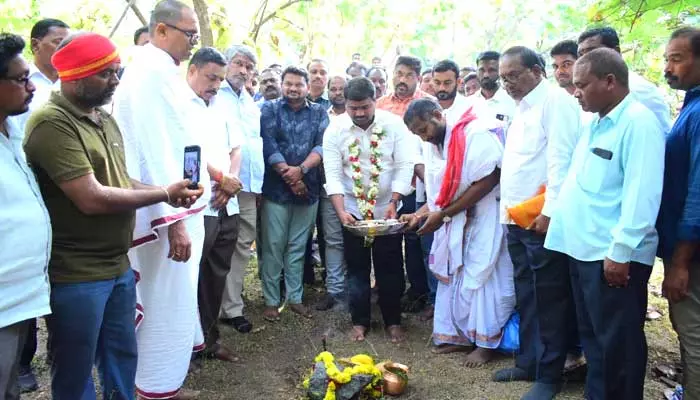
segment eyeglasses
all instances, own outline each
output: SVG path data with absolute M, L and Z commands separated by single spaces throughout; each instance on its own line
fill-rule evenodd
M 27 74 L 26 76 L 18 77 L 4 77 L 0 78 L 0 80 L 4 80 L 11 81 L 23 86 L 27 87 L 29 84 L 30 80 Z
M 197 32 L 195 32 L 184 30 L 176 26 L 166 23 L 163 24 L 182 33 L 186 36 L 190 43 L 190 44 L 195 45 L 199 42 L 200 36 Z

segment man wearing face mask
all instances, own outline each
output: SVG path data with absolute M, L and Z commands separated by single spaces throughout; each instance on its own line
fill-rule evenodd
M 260 136 L 260 110 L 244 87 L 249 76 L 255 69 L 257 58 L 253 50 L 245 45 L 233 45 L 224 52 L 228 63 L 226 77 L 216 97 L 214 106 L 222 115 L 231 114 L 232 119 L 242 133 L 241 154 L 239 177 L 242 184 L 242 189 L 237 196 L 239 207 L 239 225 L 238 236 L 233 255 L 221 306 L 221 322 L 231 326 L 241 333 L 249 333 L 253 324 L 243 315 L 244 305 L 242 295 L 245 272 L 251 256 L 251 246 L 257 235 L 257 227 L 258 207 L 262 188 L 264 169 L 262 138 Z M 263 81 L 267 75 L 270 83 L 264 94 L 271 99 L 276 89 L 279 98 L 279 83 L 274 87 L 274 80 L 279 79 L 275 69 L 263 73 Z
M 488 116 L 493 117 L 505 123 L 506 127 L 512 119 L 515 112 L 515 101 L 499 86 L 499 64 L 500 54 L 495 51 L 485 51 L 478 56 L 477 61 L 477 75 L 481 89 L 471 96 L 477 109 L 477 112 L 486 112 Z

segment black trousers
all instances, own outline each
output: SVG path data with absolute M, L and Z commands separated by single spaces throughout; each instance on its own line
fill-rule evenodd
M 417 297 L 426 296 L 431 292 L 427 281 L 426 267 L 424 262 L 423 249 L 421 243 L 420 238 L 415 231 L 403 232 L 405 255 L 405 264 L 406 274 L 410 287 L 409 291 Z M 410 214 L 416 212 L 416 197 L 415 193 L 403 197 L 402 201 L 403 205 L 398 215 Z
M 579 332 L 588 365 L 585 392 L 586 400 L 638 400 L 644 398 L 644 380 L 647 361 L 647 346 L 644 328 L 648 296 L 647 285 L 653 267 L 634 262 L 630 263 L 628 286 L 623 288 L 615 288 L 608 286 L 603 270 L 603 261 L 585 262 L 569 258 L 570 273 L 578 320 Z
M 38 329 L 37 325 L 38 321 L 35 317 L 27 321 L 27 326 L 25 339 L 19 362 L 19 366 L 22 373 L 23 371 L 31 368 L 31 363 L 36 353 L 37 349 L 37 333 Z
M 200 319 L 205 339 L 206 349 L 210 349 L 215 346 L 219 339 L 220 334 L 217 323 L 227 276 L 231 267 L 231 260 L 235 247 L 238 235 L 239 223 L 239 215 L 227 216 L 225 210 L 221 210 L 218 217 L 204 216 L 205 234 L 202 256 L 200 263 L 198 290 L 198 300 Z
M 371 305 L 370 272 L 373 261 L 375 268 L 375 275 L 379 292 L 379 306 L 381 310 L 385 326 L 397 325 L 401 324 L 401 309 L 400 300 L 405 288 L 405 283 L 403 269 L 403 258 L 401 244 L 403 237 L 399 234 L 379 237 L 375 238 L 371 247 L 364 247 L 364 238 L 352 235 L 345 228 L 343 232 L 344 246 L 344 254 L 347 266 L 347 282 L 349 297 L 349 304 L 353 325 L 369 327 L 371 319 Z
M 520 314 L 520 349 L 516 359 L 516 366 L 526 371 L 534 380 L 544 383 L 560 383 L 564 365 L 571 340 L 571 316 L 574 311 L 567 256 L 544 248 L 545 236 L 509 224 L 507 236 L 508 248 L 514 267 L 514 283 L 516 295 L 516 309 Z

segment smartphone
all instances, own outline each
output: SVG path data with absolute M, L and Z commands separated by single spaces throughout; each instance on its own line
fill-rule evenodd
M 189 186 L 190 189 L 197 189 L 200 181 L 201 152 L 200 146 L 194 145 L 185 147 L 184 152 L 184 160 L 183 179 L 188 179 L 192 182 Z

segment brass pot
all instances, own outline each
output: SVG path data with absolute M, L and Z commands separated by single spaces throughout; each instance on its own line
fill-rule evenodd
M 377 367 L 383 374 L 383 379 L 384 393 L 393 396 L 399 396 L 405 391 L 408 381 L 407 377 L 409 370 L 408 366 L 398 363 L 389 361 L 378 364 Z M 396 373 L 397 370 L 403 373 L 405 376 Z

